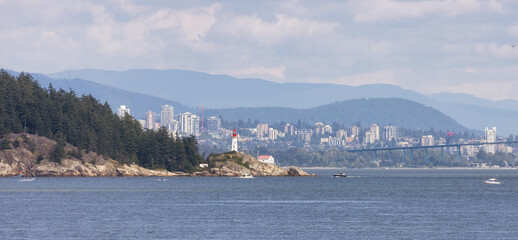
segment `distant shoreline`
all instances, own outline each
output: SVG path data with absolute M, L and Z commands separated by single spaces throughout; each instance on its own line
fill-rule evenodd
M 420 168 L 368 168 L 357 168 L 335 167 L 299 167 L 302 169 L 323 170 L 329 169 L 330 170 L 348 169 L 349 170 L 424 170 L 435 169 L 456 170 L 518 170 L 518 168 L 514 167 L 515 168 L 511 167 L 489 168 L 482 168 L 460 167 L 442 167 L 424 168 L 426 167 Z

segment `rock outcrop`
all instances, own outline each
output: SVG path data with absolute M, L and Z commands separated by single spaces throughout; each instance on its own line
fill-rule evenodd
M 196 176 L 216 176 L 237 177 L 246 174 L 254 176 L 314 176 L 307 173 L 297 167 L 290 167 L 282 168 L 275 165 L 261 162 L 255 158 L 247 154 L 239 152 L 230 152 L 228 153 L 211 155 L 208 159 L 210 169 L 202 172 L 193 173 Z
M 92 152 L 80 151 L 75 147 L 67 143 L 64 149 L 67 156 L 58 162 L 50 161 L 52 152 L 56 146 L 56 142 L 47 138 L 29 134 L 9 134 L 0 139 L 0 177 L 16 176 L 20 174 L 33 177 L 37 176 L 60 177 L 112 177 L 121 176 L 125 177 L 148 176 L 170 177 L 177 176 L 217 176 L 236 177 L 246 174 L 256 176 L 313 176 L 296 167 L 282 168 L 272 164 L 266 164 L 247 154 L 236 152 L 212 155 L 208 159 L 210 163 L 209 169 L 191 174 L 180 172 L 171 172 L 164 170 L 150 170 L 134 164 L 121 164 L 114 160 Z
M 68 157 L 61 160 L 60 163 L 49 161 L 51 153 L 55 146 L 56 142 L 47 138 L 29 134 L 11 134 L 6 136 L 2 140 L 2 150 L 0 150 L 0 177 L 15 176 L 22 174 L 25 176 L 33 176 L 66 177 L 70 176 L 87 177 L 96 177 L 101 176 L 105 177 L 126 176 L 158 176 L 162 177 L 177 176 L 190 176 L 190 174 L 179 172 L 169 172 L 165 170 L 152 170 L 141 167 L 135 164 L 121 164 L 112 159 L 104 157 L 93 152 L 81 152 L 80 159 L 71 156 L 80 151 L 77 148 L 68 144 L 64 147 Z

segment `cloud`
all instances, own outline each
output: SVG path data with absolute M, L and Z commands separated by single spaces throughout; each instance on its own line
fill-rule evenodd
M 508 28 L 508 33 L 513 36 L 518 38 L 518 24 L 516 24 Z M 518 43 L 514 43 L 512 44 L 516 44 Z
M 373 0 L 371 1 L 360 1 L 355 4 L 358 10 L 358 11 L 354 16 L 354 22 L 376 22 L 412 18 L 417 18 L 433 14 L 437 14 L 445 16 L 456 16 L 475 12 L 488 10 L 498 12 L 502 12 L 503 10 L 502 4 L 494 0 L 489 1 L 469 0 L 453 0 L 431 1 L 406 1 L 406 2 L 390 0 Z
M 145 23 L 149 25 L 152 29 L 165 29 L 176 30 L 182 34 L 187 41 L 201 41 L 207 34 L 211 28 L 216 22 L 215 13 L 221 8 L 221 4 L 214 4 L 206 8 L 198 8 L 181 11 L 170 9 L 162 9 L 157 11 L 146 19 Z
M 275 21 L 265 21 L 262 19 L 255 15 L 249 15 L 233 16 L 225 18 L 218 29 L 218 31 L 223 35 L 239 40 L 245 40 L 249 42 L 253 42 L 263 46 L 271 46 L 276 45 L 288 39 L 299 38 L 299 39 L 318 38 L 335 34 L 335 29 L 338 24 L 331 22 L 318 21 L 287 16 L 282 14 L 275 14 Z

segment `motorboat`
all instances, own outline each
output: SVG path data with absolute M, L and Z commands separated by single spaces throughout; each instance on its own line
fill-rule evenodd
M 246 173 L 244 174 L 239 178 L 254 178 L 253 175 L 251 175 Z
M 484 183 L 489 184 L 501 184 L 500 180 L 499 182 L 498 179 L 494 178 L 490 178 L 486 180 L 484 180 Z
M 346 177 L 348 176 L 344 173 L 337 173 L 332 175 L 334 176 L 332 177 Z
M 22 182 L 31 182 L 35 180 L 35 178 L 23 178 L 18 181 Z

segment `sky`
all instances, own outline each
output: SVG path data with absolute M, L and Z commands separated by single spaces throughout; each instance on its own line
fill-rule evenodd
M 109 0 L 105 1 L 71 0 L 0 0 L 0 68 L 26 72 L 49 73 L 73 69 L 93 68 L 110 70 L 147 69 L 179 69 L 229 75 L 242 78 L 259 78 L 276 82 L 303 82 L 354 85 L 382 83 L 395 85 L 427 94 L 443 92 L 466 93 L 491 100 L 518 99 L 518 46 L 513 49 L 512 44 L 518 44 L 518 0 L 444 0 L 430 1 L 373 0 L 343 1 L 322 0 L 250 1 L 227 0 L 219 1 L 185 0 L 168 1 L 162 0 Z

